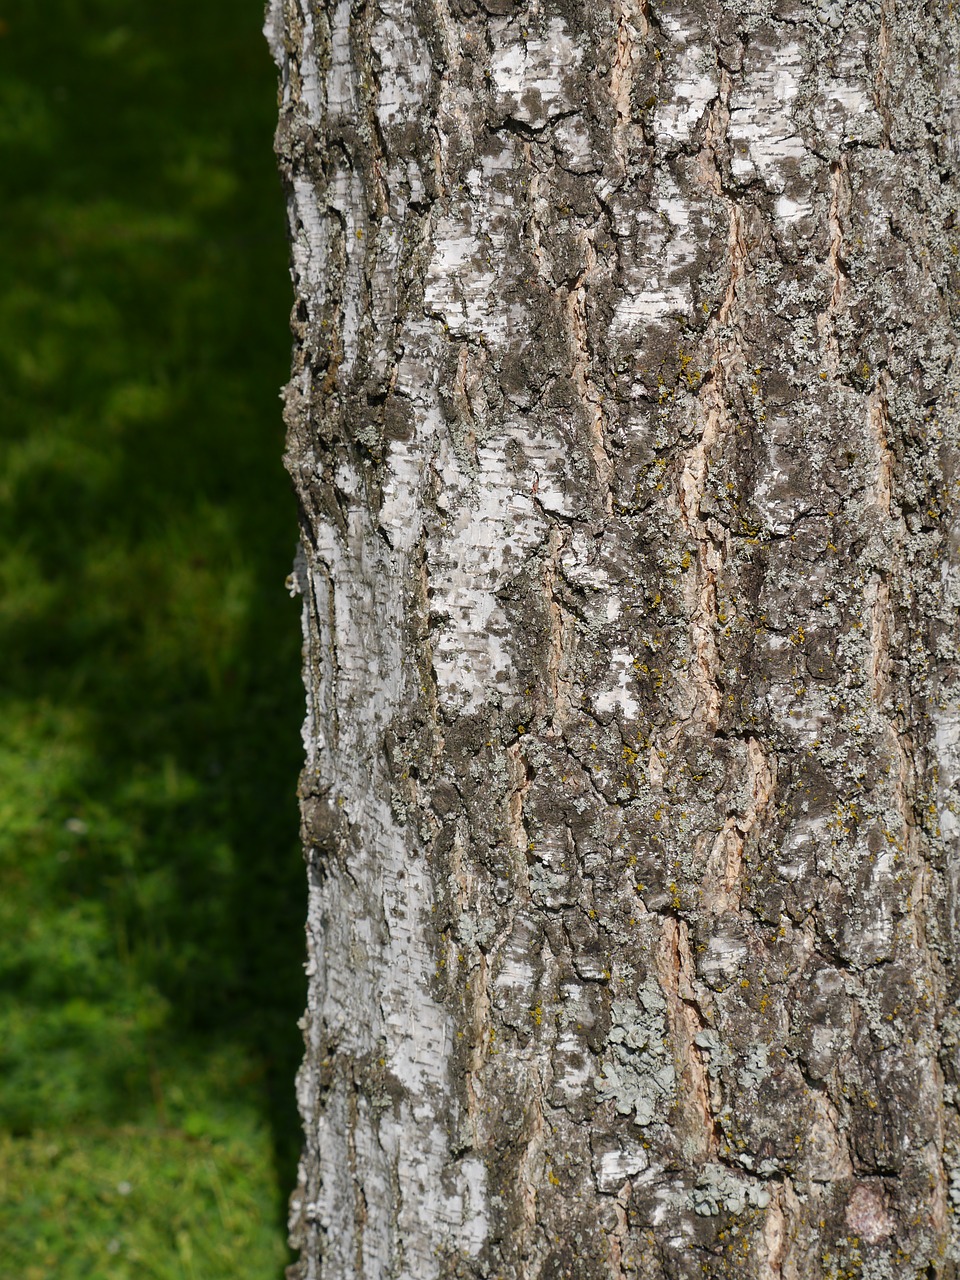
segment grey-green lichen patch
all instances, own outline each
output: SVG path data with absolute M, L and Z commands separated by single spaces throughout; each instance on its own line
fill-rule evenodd
M 718 1164 L 707 1164 L 696 1186 L 690 1192 L 690 1200 L 695 1212 L 701 1216 L 710 1216 L 725 1211 L 734 1214 L 742 1213 L 749 1208 L 758 1209 L 767 1208 L 771 1199 L 771 1193 L 762 1182 L 736 1175 L 730 1169 Z
M 649 982 L 639 989 L 637 1001 L 615 1000 L 611 1010 L 611 1026 L 607 1042 L 610 1057 L 603 1063 L 600 1074 L 594 1082 L 599 1100 L 612 1100 L 620 1115 L 633 1114 L 636 1125 L 647 1127 L 658 1119 L 664 1120 L 673 1099 L 676 1082 L 676 1072 L 668 1046 L 666 1019 L 666 1001 L 658 987 Z
M 733 1064 L 734 1056 L 728 1047 L 722 1042 L 718 1032 L 711 1027 L 696 1034 L 694 1041 L 695 1045 L 707 1054 L 707 1067 L 709 1076 L 713 1080 L 718 1079 L 722 1070 Z
M 744 1089 L 762 1084 L 771 1074 L 772 1069 L 768 1047 L 761 1043 L 750 1046 L 738 1077 L 740 1086 Z
M 463 946 L 469 949 L 478 948 L 483 949 L 487 948 L 495 932 L 495 927 L 489 919 L 478 916 L 475 912 L 467 911 L 461 911 L 457 924 L 457 931 L 458 937 Z

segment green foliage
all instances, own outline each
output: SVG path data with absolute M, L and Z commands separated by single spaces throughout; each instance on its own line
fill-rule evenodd
M 276 82 L 261 34 L 261 0 L 57 0 L 0 0 L 0 192 L 5 216 L 0 248 L 0 1146 L 0 1278 L 278 1277 L 285 1257 L 282 1221 L 298 1141 L 291 1086 L 300 1050 L 296 1019 L 303 1004 L 301 875 L 294 794 L 301 708 L 296 610 L 282 589 L 295 543 L 295 504 L 281 469 L 282 433 L 277 392 L 288 368 L 288 294 L 282 200 L 271 157 Z
M 250 1232 L 250 1222 L 269 1220 L 272 1210 L 270 1188 L 262 1173 L 271 1160 L 266 1135 L 233 1120 L 230 1137 L 218 1139 L 174 1131 L 142 1130 L 127 1126 L 87 1133 L 81 1142 L 74 1134 L 39 1133 L 28 1139 L 0 1139 L 0 1192 L 5 1206 L 3 1275 L 23 1280 L 83 1280 L 164 1280 L 174 1276 L 202 1280 L 209 1276 L 267 1276 L 279 1273 L 284 1253 L 279 1232 Z

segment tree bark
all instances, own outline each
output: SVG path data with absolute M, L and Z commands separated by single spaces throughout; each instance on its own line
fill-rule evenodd
M 309 884 L 309 1001 L 299 1095 L 307 1137 L 291 1221 L 300 1279 L 744 1277 L 785 1280 L 954 1276 L 958 1253 L 957 966 L 960 721 L 956 320 L 958 23 L 950 8 L 905 0 L 665 0 L 326 0 L 271 0 L 266 29 L 283 77 L 277 149 L 289 196 L 296 301 L 287 462 L 301 503 L 307 759 L 300 789 Z

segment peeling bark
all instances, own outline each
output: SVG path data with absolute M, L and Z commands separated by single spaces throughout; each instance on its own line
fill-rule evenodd
M 955 1277 L 960 1250 L 957 969 L 960 746 L 957 292 L 958 21 L 950 9 L 907 0 L 691 0 L 533 0 L 271 0 L 266 30 L 282 75 L 277 151 L 289 195 L 295 304 L 287 463 L 299 496 L 307 721 L 301 795 L 309 887 L 309 1001 L 299 1095 L 307 1139 L 290 1217 L 298 1280 L 741 1277 L 759 1280 Z

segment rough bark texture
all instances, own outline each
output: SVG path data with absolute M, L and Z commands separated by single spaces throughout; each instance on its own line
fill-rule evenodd
M 960 721 L 956 313 L 957 14 L 916 0 L 666 0 L 272 0 L 266 29 L 283 75 L 278 150 L 290 198 L 296 309 L 288 462 L 302 505 L 307 764 L 301 784 L 309 885 L 310 1002 L 299 1092 L 307 1139 L 291 1223 L 303 1279 L 737 1277 L 794 1280 L 955 1276 L 960 1172 L 956 1047 Z

